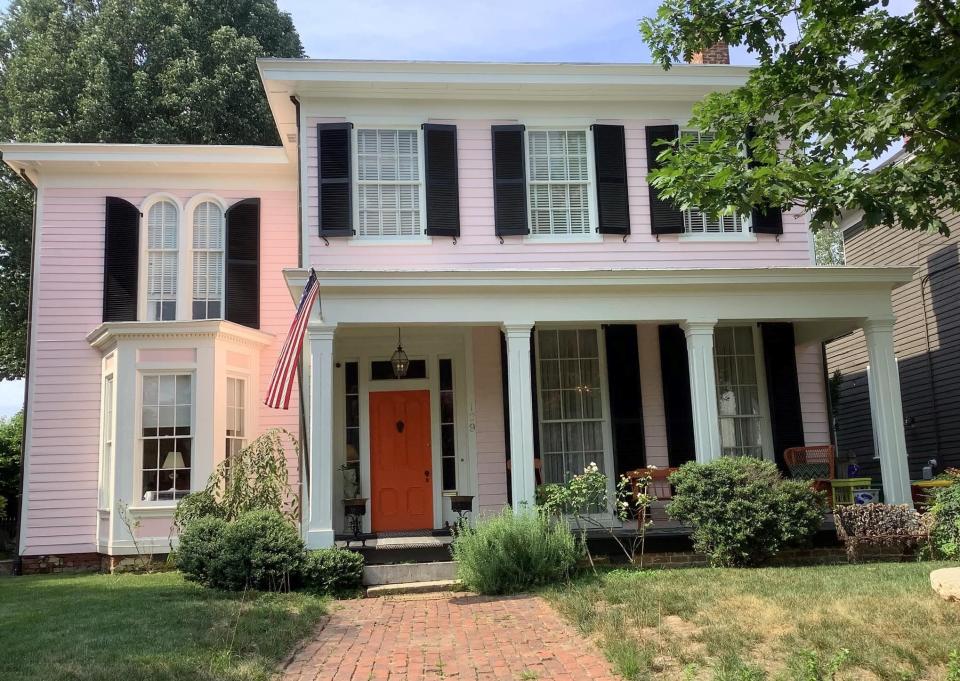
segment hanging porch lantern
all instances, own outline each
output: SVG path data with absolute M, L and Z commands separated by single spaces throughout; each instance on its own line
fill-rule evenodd
M 405 377 L 409 369 L 410 361 L 402 346 L 401 332 L 398 327 L 398 345 L 390 360 L 394 375 L 396 379 L 401 379 Z

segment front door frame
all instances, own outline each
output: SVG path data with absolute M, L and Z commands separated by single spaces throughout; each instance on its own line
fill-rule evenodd
M 475 412 L 471 327 L 405 327 L 402 332 L 404 346 L 411 360 L 422 359 L 428 364 L 426 379 L 372 380 L 370 376 L 370 362 L 389 359 L 397 343 L 396 327 L 346 327 L 338 330 L 335 351 L 334 397 L 335 461 L 334 492 L 334 527 L 346 532 L 343 509 L 340 501 L 343 497 L 343 477 L 339 470 L 345 459 L 346 448 L 344 362 L 358 362 L 359 397 L 360 473 L 362 496 L 371 500 L 370 429 L 369 395 L 373 392 L 387 391 L 428 390 L 430 394 L 431 453 L 433 508 L 433 529 L 439 529 L 456 519 L 442 490 L 439 370 L 439 359 L 453 359 L 454 379 L 457 467 L 457 493 L 474 496 L 474 512 L 477 512 Z M 368 513 L 362 518 L 362 530 L 368 533 L 372 531 L 372 510 L 368 501 Z

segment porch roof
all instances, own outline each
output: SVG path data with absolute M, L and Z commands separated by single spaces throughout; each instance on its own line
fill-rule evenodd
M 314 322 L 347 325 L 457 324 L 461 325 L 589 322 L 796 321 L 798 343 L 833 338 L 859 327 L 865 319 L 893 319 L 890 291 L 910 281 L 915 267 L 773 267 L 769 268 L 707 268 L 623 270 L 475 270 L 319 271 L 320 303 L 314 310 Z M 310 270 L 301 268 L 283 271 L 292 294 L 297 300 Z

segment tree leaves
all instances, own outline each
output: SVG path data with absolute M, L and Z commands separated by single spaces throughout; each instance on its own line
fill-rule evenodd
M 763 201 L 786 208 L 801 207 L 817 222 L 834 224 L 843 208 L 863 208 L 866 226 L 897 224 L 904 228 L 948 230 L 940 215 L 960 208 L 960 61 L 956 57 L 960 43 L 960 9 L 945 0 L 922 0 L 908 14 L 894 15 L 883 0 L 664 0 L 655 18 L 642 21 L 641 30 L 656 60 L 664 66 L 719 42 L 746 46 L 760 61 L 745 85 L 732 91 L 710 94 L 695 106 L 691 126 L 715 132 L 715 142 L 666 150 L 661 157 L 665 164 L 651 178 L 664 197 L 717 212 L 744 211 Z M 878 159 L 903 143 L 902 161 L 875 169 Z M 752 165 L 743 151 L 743 136 L 748 127 L 755 131 L 748 144 Z

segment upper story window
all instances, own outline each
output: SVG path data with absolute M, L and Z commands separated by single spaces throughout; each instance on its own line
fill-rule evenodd
M 740 234 L 744 232 L 744 220 L 739 214 L 717 216 L 704 214 L 695 206 L 683 211 L 684 227 L 684 233 L 698 235 Z M 699 142 L 708 142 L 714 139 L 713 133 L 689 129 L 685 129 L 680 131 L 680 144 L 695 144 Z
M 178 236 L 179 226 L 177 206 L 170 200 L 161 200 L 150 207 L 147 218 L 147 319 L 151 321 L 162 320 L 172 320 L 176 318 L 178 283 Z
M 527 135 L 529 212 L 530 216 L 530 234 L 535 235 L 581 235 L 591 233 L 590 204 L 590 170 L 587 135 L 586 130 L 529 130 Z
M 422 196 L 423 186 L 421 169 L 420 132 L 416 129 L 358 129 L 356 133 L 357 175 L 358 236 L 362 238 L 404 238 L 423 235 Z
M 217 319 L 222 317 L 224 281 L 224 239 L 225 225 L 223 209 L 212 201 L 205 201 L 195 208 L 193 214 L 193 287 L 192 314 L 194 319 Z

